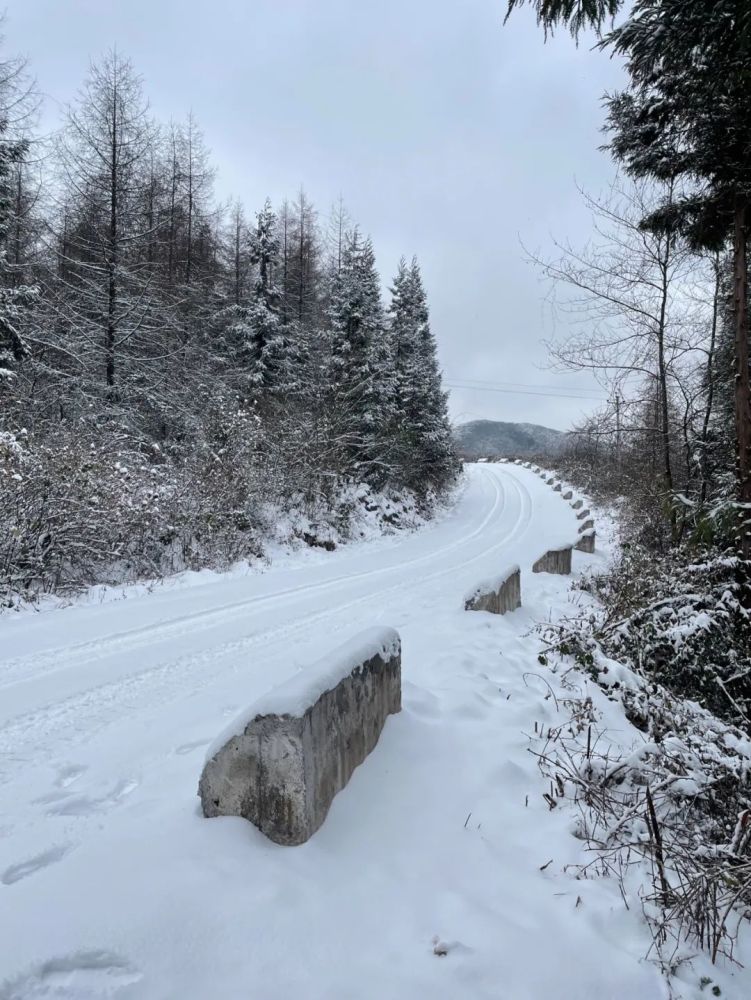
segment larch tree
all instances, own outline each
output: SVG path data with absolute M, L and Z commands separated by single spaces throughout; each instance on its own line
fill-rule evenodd
M 90 362 L 94 379 L 100 378 L 113 398 L 121 375 L 119 368 L 121 357 L 153 334 L 153 288 L 147 262 L 147 247 L 153 233 L 143 215 L 139 187 L 147 175 L 154 133 L 140 81 L 128 61 L 112 51 L 101 63 L 93 65 L 77 103 L 68 110 L 66 123 L 57 146 L 65 210 L 57 225 L 65 230 L 64 239 L 56 242 L 65 256 L 62 307 L 71 338 Z

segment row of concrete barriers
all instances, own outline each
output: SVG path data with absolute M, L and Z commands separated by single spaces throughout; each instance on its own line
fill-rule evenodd
M 394 629 L 375 629 L 360 635 L 258 701 L 217 738 L 208 751 L 198 788 L 204 817 L 243 816 L 277 844 L 289 846 L 305 843 L 323 823 L 335 796 L 376 745 L 388 715 L 401 711 L 401 640 Z M 581 522 L 577 543 L 545 551 L 532 567 L 533 572 L 571 573 L 572 548 L 594 553 L 595 533 L 589 510 L 556 480 L 529 463 L 520 463 L 547 480 L 572 506 Z M 478 584 L 465 598 L 465 609 L 504 614 L 521 606 L 521 571 L 516 565 L 495 577 Z
M 539 476 L 569 503 L 580 521 L 577 540 L 570 544 L 547 550 L 532 566 L 532 571 L 536 573 L 570 574 L 572 566 L 572 549 L 591 554 L 595 552 L 596 531 L 590 512 L 581 498 L 574 499 L 573 491 L 553 476 L 530 463 L 518 460 L 514 463 L 529 469 Z M 510 567 L 504 572 L 475 586 L 465 597 L 465 609 L 502 614 L 512 611 L 521 606 L 521 569 L 516 565 Z

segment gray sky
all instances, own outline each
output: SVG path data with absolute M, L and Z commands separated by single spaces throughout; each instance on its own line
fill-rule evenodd
M 458 420 L 481 418 L 535 422 L 563 429 L 594 405 L 586 400 L 532 395 L 531 391 L 572 393 L 595 384 L 584 374 L 556 375 L 547 370 L 543 339 L 565 334 L 565 317 L 553 317 L 534 269 L 524 261 L 520 242 L 544 253 L 553 235 L 583 242 L 591 227 L 575 182 L 596 193 L 606 188 L 614 173 L 607 155 L 600 153 L 601 93 L 619 83 L 618 67 L 606 56 L 562 36 L 545 45 L 530 9 L 520 11 L 502 28 L 503 0 L 7 0 L 6 52 L 26 54 L 46 99 L 45 125 L 56 123 L 60 105 L 74 97 L 91 61 L 115 43 L 143 76 L 153 110 L 159 119 L 182 118 L 192 108 L 213 151 L 219 196 L 240 196 L 251 216 L 268 194 L 275 203 L 304 186 L 323 218 L 340 193 L 359 226 L 373 236 L 383 278 L 389 282 L 401 254 L 417 254 L 422 264 L 440 356 L 447 380 L 535 386 L 520 393 L 452 389 L 452 415 Z

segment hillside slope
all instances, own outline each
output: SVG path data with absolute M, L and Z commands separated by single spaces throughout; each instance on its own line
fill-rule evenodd
M 481 457 L 501 457 L 529 455 L 551 455 L 559 451 L 568 437 L 568 433 L 533 424 L 506 422 L 487 420 L 477 420 L 458 425 L 454 432 L 460 452 L 463 457 L 470 459 Z

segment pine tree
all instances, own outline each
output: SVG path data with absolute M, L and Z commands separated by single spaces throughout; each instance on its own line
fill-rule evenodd
M 256 265 L 258 273 L 249 313 L 251 380 L 257 390 L 281 389 L 286 384 L 287 374 L 286 339 L 281 332 L 279 314 L 280 291 L 276 283 L 276 269 L 279 251 L 279 244 L 277 236 L 277 219 L 268 198 L 262 210 L 257 213 L 257 225 L 250 239 L 251 261 Z
M 328 376 L 330 397 L 329 405 L 335 424 L 334 434 L 339 443 L 346 471 L 361 476 L 375 486 L 387 482 L 389 467 L 389 434 L 393 421 L 394 387 L 390 340 L 386 331 L 380 295 L 380 286 L 371 239 L 363 239 L 356 228 L 346 239 L 340 269 L 333 279 L 329 315 L 330 365 Z
M 431 488 L 440 490 L 448 484 L 456 470 L 456 460 L 447 406 L 447 397 L 442 388 L 435 343 L 430 327 L 426 296 L 417 259 L 413 258 L 410 267 L 402 257 L 393 286 L 390 310 L 395 369 L 395 432 L 399 465 L 405 485 L 419 493 L 425 493 Z
M 235 218 L 235 245 L 233 265 L 236 275 L 232 283 L 231 302 L 219 311 L 214 320 L 222 346 L 222 352 L 226 354 L 235 370 L 237 382 L 244 397 L 258 405 L 267 400 L 268 393 L 282 391 L 288 384 L 290 376 L 289 339 L 282 330 L 279 314 L 280 291 L 276 283 L 279 248 L 276 216 L 268 199 L 256 216 L 256 225 L 249 235 L 247 249 L 239 246 L 237 228 L 239 216 Z M 256 273 L 252 291 L 238 300 L 238 287 L 244 279 L 238 273 L 245 257 Z
M 14 181 L 21 166 L 28 147 L 24 140 L 13 141 L 7 138 L 8 127 L 6 122 L 0 120 L 0 363 L 0 385 L 11 379 L 15 366 L 30 354 L 20 328 L 23 315 L 36 293 L 34 288 L 17 284 L 16 277 L 8 262 L 8 241 L 13 235 L 9 232 L 13 215 Z

